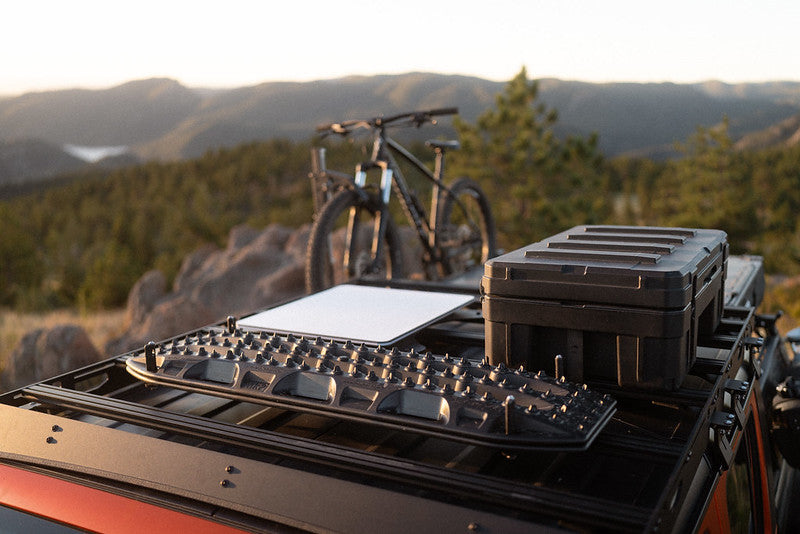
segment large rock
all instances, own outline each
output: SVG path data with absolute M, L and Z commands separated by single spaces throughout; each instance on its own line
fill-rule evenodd
M 304 225 L 295 231 L 289 236 L 284 245 L 284 251 L 296 261 L 305 265 L 305 262 L 307 250 L 307 245 L 311 228 L 311 225 Z
M 162 272 L 158 270 L 151 270 L 144 274 L 137 282 L 131 290 L 127 299 L 126 316 L 126 320 L 128 324 L 133 324 L 141 322 L 145 319 L 147 315 L 166 294 L 166 278 Z
M 209 257 L 217 251 L 212 245 L 207 245 L 195 251 L 184 258 L 180 269 L 174 281 L 173 288 L 175 292 L 180 292 L 185 291 L 192 286 L 192 284 L 202 277 L 201 269 L 206 263 Z
M 149 341 L 163 340 L 220 320 L 218 314 L 208 306 L 201 302 L 194 301 L 191 297 L 181 293 L 171 293 L 155 305 L 140 322 L 130 324 L 127 331 L 120 337 L 109 342 L 104 349 L 108 356 L 119 355 L 135 349 L 141 348 Z
M 86 332 L 81 327 L 74 325 L 62 325 L 47 329 L 37 329 L 26 334 L 9 357 L 2 375 L 2 384 L 4 389 L 12 389 L 53 377 L 98 361 L 102 356 L 92 343 Z
M 303 294 L 305 253 L 309 230 L 307 226 L 296 230 L 277 225 L 271 225 L 260 232 L 244 225 L 231 229 L 226 249 L 203 248 L 186 257 L 176 278 L 171 292 L 160 293 L 159 275 L 153 272 L 147 273 L 137 283 L 129 296 L 127 315 L 130 319 L 127 331 L 119 338 L 109 343 L 105 349 L 109 356 L 123 353 L 140 347 L 148 341 L 165 339 L 222 320 L 229 315 L 239 316 Z
M 301 295 L 304 291 L 304 263 L 309 226 L 294 230 L 278 225 L 272 225 L 260 231 L 243 225 L 231 230 L 226 248 L 203 247 L 186 257 L 174 282 L 172 290 L 168 292 L 165 275 L 156 269 L 145 273 L 136 283 L 129 294 L 126 311 L 127 329 L 123 335 L 107 344 L 105 350 L 107 356 L 115 356 L 141 347 L 150 340 L 163 340 L 215 322 L 219 322 L 229 315 L 240 316 Z M 78 326 L 65 325 L 53 328 L 36 330 L 26 334 L 12 354 L 0 379 L 0 385 L 7 389 L 21 386 L 60 374 L 97 361 L 104 357 L 92 344 L 87 334 Z

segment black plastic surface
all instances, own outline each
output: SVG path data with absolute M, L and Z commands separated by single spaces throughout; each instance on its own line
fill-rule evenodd
M 726 233 L 718 230 L 617 226 L 578 226 L 549 238 L 490 260 L 486 264 L 482 282 L 483 292 L 490 295 L 518 298 L 532 298 L 660 309 L 682 309 L 693 302 L 701 291 L 715 293 L 722 285 L 728 247 Z M 721 313 L 721 305 L 717 311 L 717 321 Z M 709 327 L 710 333 L 715 328 L 714 324 Z
M 567 378 L 572 381 L 611 380 L 622 386 L 672 390 L 678 388 L 694 361 L 698 336 L 712 334 L 718 325 L 722 312 L 728 249 L 725 232 L 717 230 L 673 228 L 609 226 L 580 226 L 486 262 L 482 286 L 487 355 L 492 363 L 521 364 L 553 373 L 555 356 L 564 358 Z
M 750 256 L 734 256 L 729 258 L 725 284 L 725 306 L 753 306 L 758 307 L 762 302 L 765 290 L 764 270 L 762 257 L 749 255 Z
M 201 391 L 312 412 L 349 418 L 431 434 L 450 440 L 520 449 L 574 450 L 587 448 L 616 410 L 614 399 L 540 373 L 532 374 L 522 369 L 511 370 L 502 364 L 497 366 L 460 359 L 367 346 L 257 332 L 208 328 L 159 345 L 151 344 L 127 361 L 128 370 L 135 376 L 148 382 Z

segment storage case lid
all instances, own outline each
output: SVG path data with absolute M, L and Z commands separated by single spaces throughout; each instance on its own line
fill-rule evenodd
M 490 260 L 485 265 L 482 290 L 487 295 L 517 298 L 534 298 L 578 302 L 587 302 L 666 309 L 684 308 L 704 286 L 717 277 L 723 277 L 727 252 L 727 234 L 719 230 L 676 228 L 619 226 L 578 226 L 544 240 Z

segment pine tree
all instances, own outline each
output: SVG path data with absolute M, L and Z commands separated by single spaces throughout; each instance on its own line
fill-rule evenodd
M 726 117 L 721 125 L 712 128 L 698 127 L 687 143 L 678 146 L 686 156 L 669 164 L 656 186 L 653 202 L 653 215 L 660 219 L 661 223 L 678 226 L 722 229 L 728 233 L 730 242 L 740 248 L 758 233 L 760 227 L 757 215 L 755 196 L 752 189 L 752 181 L 742 156 L 734 150 L 732 141 L 728 134 L 728 121 Z
M 522 246 L 577 224 L 599 222 L 608 216 L 611 203 L 601 170 L 602 158 L 597 149 L 597 139 L 594 135 L 587 139 L 571 137 L 563 141 L 554 136 L 553 129 L 558 117 L 557 112 L 538 101 L 538 82 L 528 80 L 524 67 L 497 96 L 495 106 L 481 114 L 474 125 L 457 119 L 456 126 L 463 148 L 452 156 L 451 174 L 465 174 L 478 181 L 487 193 L 494 209 L 502 246 L 509 248 Z

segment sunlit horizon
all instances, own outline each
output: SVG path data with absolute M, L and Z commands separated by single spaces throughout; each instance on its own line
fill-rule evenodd
M 121 79 L 117 81 L 90 83 L 76 83 L 71 85 L 31 87 L 17 92 L 0 90 L 0 97 L 14 97 L 29 94 L 76 90 L 101 91 L 138 81 L 153 79 L 168 79 L 173 80 L 190 89 L 220 91 L 239 89 L 269 83 L 302 83 L 329 82 L 352 77 L 395 76 L 418 73 L 471 77 L 497 82 L 507 82 L 520 71 L 521 67 L 517 71 L 506 77 L 493 77 L 470 73 L 417 71 L 398 72 L 354 73 L 338 75 L 333 75 L 329 77 L 301 79 L 280 79 L 244 80 L 240 83 L 226 83 L 217 85 L 205 82 L 191 83 L 166 74 L 156 74 L 129 79 Z M 557 76 L 558 75 L 532 76 L 528 78 L 539 80 L 555 79 L 567 82 L 573 82 L 599 84 L 662 84 L 684 84 L 688 85 L 718 82 L 729 85 L 777 83 L 800 83 L 800 78 L 796 79 L 733 80 L 711 79 L 703 79 L 679 80 L 658 78 L 641 80 L 621 79 L 580 79 Z
M 267 82 L 304 82 L 358 76 L 423 72 L 472 76 L 495 81 L 509 81 L 524 65 L 530 77 L 593 82 L 675 83 L 800 81 L 800 70 L 792 59 L 796 23 L 800 18 L 800 3 L 784 0 L 714 2 L 678 0 L 667 5 L 629 0 L 611 0 L 601 3 L 567 0 L 495 1 L 491 5 L 473 0 L 430 2 L 379 3 L 357 0 L 335 3 L 307 0 L 276 4 L 235 0 L 211 6 L 183 1 L 159 2 L 145 0 L 118 10 L 99 0 L 75 0 L 69 3 L 39 0 L 8 5 L 3 18 L 9 22 L 0 36 L 0 96 L 65 89 L 105 89 L 136 80 L 166 76 L 192 88 L 235 88 Z

